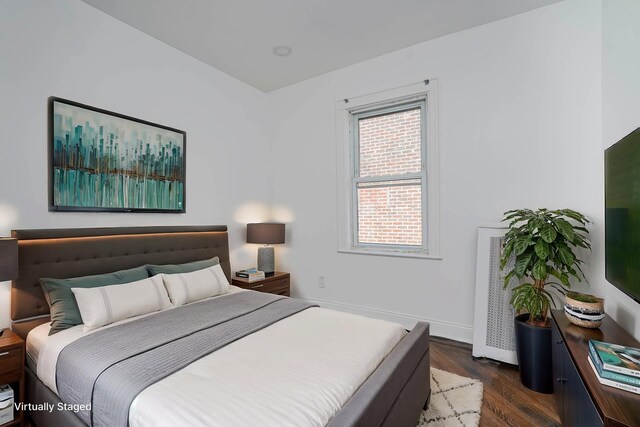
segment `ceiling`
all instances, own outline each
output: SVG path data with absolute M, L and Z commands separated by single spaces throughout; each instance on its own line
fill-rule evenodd
M 273 90 L 414 44 L 511 16 L 553 3 L 560 0 L 230 0 L 82 0 L 94 7 L 216 68 L 265 92 Z M 290 46 L 294 52 L 288 57 L 275 56 L 272 51 L 274 46 Z

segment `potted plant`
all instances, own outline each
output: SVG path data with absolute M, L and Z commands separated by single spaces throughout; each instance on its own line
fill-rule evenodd
M 551 292 L 554 291 L 564 295 L 570 284 L 570 277 L 580 281 L 585 278 L 581 268 L 582 261 L 574 253 L 575 248 L 591 249 L 586 226 L 590 221 L 581 213 L 568 209 L 553 210 L 539 209 L 535 211 L 527 209 L 505 211 L 503 221 L 509 221 L 509 229 L 505 236 L 500 266 L 504 270 L 510 259 L 515 258 L 513 269 L 506 274 L 504 284 L 505 290 L 513 277 L 520 281 L 512 290 L 511 303 L 518 314 L 515 319 L 515 337 L 521 380 L 526 387 L 539 392 L 549 393 L 553 391 L 551 360 L 551 331 L 548 316 L 550 307 L 556 305 Z

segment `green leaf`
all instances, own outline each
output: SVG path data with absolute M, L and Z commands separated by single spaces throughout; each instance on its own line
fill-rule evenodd
M 529 232 L 534 233 L 537 228 L 541 227 L 544 223 L 543 219 L 538 218 L 534 218 L 527 223 L 527 227 L 529 231 Z
M 541 292 L 542 292 L 545 297 L 547 297 L 547 306 L 549 306 L 549 302 L 554 306 L 552 307 L 556 307 L 556 304 L 554 299 L 552 295 L 547 291 L 543 289 Z
M 513 290 L 511 301 L 512 305 L 518 310 L 523 308 L 527 310 L 533 318 L 540 317 L 544 315 L 548 309 L 549 305 L 550 305 L 549 294 L 542 289 L 538 288 L 532 284 L 526 283 Z
M 522 278 L 526 272 L 528 266 L 533 256 L 532 251 L 517 257 L 514 268 L 515 274 L 518 278 Z
M 539 258 L 545 260 L 547 259 L 550 253 L 550 249 L 548 243 L 541 239 L 535 244 L 534 248 L 535 252 L 538 257 Z
M 508 221 L 516 217 L 520 217 L 522 215 L 517 211 L 508 211 L 503 214 L 504 216 L 502 221 Z
M 578 212 L 575 211 L 570 209 L 562 209 L 554 212 L 558 213 L 557 214 L 565 216 L 575 220 L 575 221 L 579 222 L 584 225 L 584 224 L 588 224 L 590 222 L 587 217 L 586 217 Z
M 552 243 L 556 238 L 557 237 L 557 233 L 555 229 L 551 224 L 545 223 L 540 229 L 540 235 L 544 241 L 548 243 Z
M 567 221 L 561 218 L 557 218 L 553 220 L 560 233 L 565 237 L 568 241 L 573 242 L 575 233 L 572 225 Z
M 526 307 L 531 299 L 535 297 L 535 289 L 531 283 L 525 283 L 520 285 L 512 290 L 511 304 L 518 311 Z
M 580 264 L 584 262 L 580 261 L 582 260 L 576 259 L 576 263 L 575 265 L 578 270 L 579 271 L 581 276 L 586 280 L 586 277 L 580 265 Z M 581 282 L 582 281 L 580 277 L 578 277 L 579 282 Z
M 564 296 L 565 295 L 566 295 L 567 290 L 561 285 L 554 282 L 552 283 L 550 283 L 549 286 L 556 291 Z
M 514 249 L 516 256 L 521 255 L 527 248 L 529 244 L 529 237 L 527 236 L 521 236 L 517 238 L 516 239 L 514 243 Z
M 500 263 L 500 269 L 503 270 L 511 257 L 514 245 L 514 241 L 510 239 L 505 245 L 502 250 L 501 258 Z
M 591 245 L 590 241 L 587 237 L 582 235 L 579 233 L 575 233 L 574 238 L 571 242 L 574 246 L 580 246 L 589 249 L 591 249 Z
M 532 270 L 533 277 L 538 280 L 540 280 L 544 279 L 548 276 L 546 262 L 540 259 L 538 259 L 535 263 Z
M 576 246 L 578 246 L 587 249 L 591 249 L 591 246 L 589 242 L 581 242 L 577 241 L 579 242 L 571 242 Z
M 563 245 L 557 247 L 559 256 L 561 261 L 567 266 L 571 266 L 575 263 L 576 258 L 572 251 L 567 247 Z
M 511 270 L 505 277 L 503 287 L 505 289 L 507 288 L 511 280 L 515 274 L 515 270 Z
M 549 272 L 552 275 L 557 278 L 561 281 L 562 285 L 568 288 L 570 287 L 570 284 L 569 279 L 567 274 L 563 272 L 561 272 L 555 269 L 550 269 Z
M 560 273 L 560 277 L 557 277 L 561 280 L 562 284 L 568 287 L 570 287 L 570 283 L 568 275 L 565 273 Z

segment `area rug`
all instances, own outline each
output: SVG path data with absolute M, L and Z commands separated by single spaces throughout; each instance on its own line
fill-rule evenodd
M 440 370 L 431 367 L 431 387 L 432 393 L 429 408 L 421 413 L 417 427 L 477 427 L 480 420 L 480 414 L 483 396 L 483 385 L 481 381 Z

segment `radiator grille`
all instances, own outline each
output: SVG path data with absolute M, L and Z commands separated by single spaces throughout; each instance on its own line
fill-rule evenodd
M 515 262 L 515 257 L 512 257 L 507 264 L 504 271 L 501 271 L 500 266 L 501 249 L 504 241 L 504 237 L 490 237 L 490 253 L 489 284 L 488 307 L 486 345 L 492 347 L 510 351 L 515 351 L 514 327 L 514 311 L 509 302 L 511 296 L 511 292 L 506 292 L 503 288 L 504 278 L 507 273 L 513 269 Z M 510 281 L 508 289 L 510 289 L 519 282 L 515 278 Z

